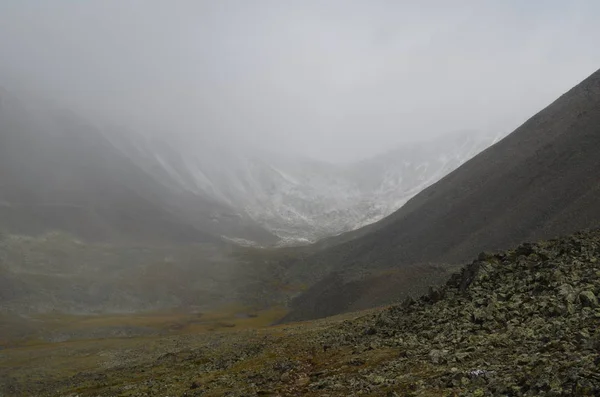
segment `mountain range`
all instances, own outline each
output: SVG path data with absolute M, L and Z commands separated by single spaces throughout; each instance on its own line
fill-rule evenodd
M 341 165 L 295 156 L 287 156 L 261 151 L 245 151 L 231 147 L 223 147 L 212 141 L 190 146 L 180 145 L 175 146 L 164 140 L 121 134 L 114 134 L 111 141 L 121 151 L 164 184 L 197 197 L 207 198 L 229 209 L 236 216 L 254 221 L 281 239 L 281 243 L 308 243 L 370 224 L 388 215 L 403 205 L 408 199 L 496 141 L 499 137 L 466 132 L 447 135 L 438 140 L 409 144 L 378 156 L 354 163 Z
M 304 320 L 385 304 L 425 291 L 429 284 L 439 284 L 460 263 L 482 251 L 502 249 L 523 241 L 543 239 L 597 225 L 600 214 L 600 185 L 598 180 L 600 137 L 600 70 L 572 89 L 504 138 L 463 132 L 429 142 L 406 145 L 379 156 L 351 164 L 339 165 L 200 141 L 189 145 L 114 128 L 96 128 L 70 112 L 33 106 L 4 91 L 0 92 L 0 227 L 11 235 L 38 235 L 58 230 L 85 240 L 115 244 L 211 244 L 229 246 L 228 242 L 259 246 L 319 242 L 291 251 L 252 253 L 274 268 L 262 275 L 278 286 L 288 286 L 293 296 L 291 311 L 282 321 Z M 281 292 L 264 288 L 264 278 L 258 284 L 262 295 Z
M 402 206 L 409 198 L 436 181 L 497 140 L 497 136 L 464 132 L 446 135 L 442 139 L 404 145 L 381 155 L 354 163 L 341 165 L 305 158 L 221 145 L 213 141 L 180 142 L 111 126 L 99 128 L 70 112 L 23 101 L 6 91 L 0 91 L 0 226 L 7 231 L 24 234 L 36 234 L 53 230 L 62 230 L 83 238 L 100 240 L 175 241 L 183 242 L 227 240 L 246 245 L 290 245 L 305 244 L 359 228 L 383 218 Z

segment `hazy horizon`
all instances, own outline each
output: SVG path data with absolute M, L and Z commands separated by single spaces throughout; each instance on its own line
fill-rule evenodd
M 12 1 L 0 3 L 0 86 L 31 92 L 60 104 L 100 123 L 123 125 L 139 131 L 252 144 L 283 153 L 296 153 L 327 161 L 344 162 L 368 157 L 405 142 L 426 140 L 450 132 L 470 130 L 496 134 L 507 133 L 600 67 L 600 51 L 591 51 L 600 32 L 595 20 L 600 4 L 592 1 L 556 2 L 496 2 L 462 1 L 451 4 L 439 1 L 413 3 L 380 1 L 287 1 L 160 2 L 156 1 L 80 2 L 63 0 L 54 2 Z

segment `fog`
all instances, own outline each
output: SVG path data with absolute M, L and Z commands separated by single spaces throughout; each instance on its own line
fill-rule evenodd
M 115 123 L 144 132 L 191 138 L 198 137 L 253 144 L 284 153 L 294 152 L 330 161 L 348 161 L 368 156 L 404 142 L 431 138 L 441 134 L 466 129 L 484 132 L 508 132 L 599 67 L 600 3 L 596 1 L 372 1 L 66 1 L 6 1 L 0 2 L 0 86 L 53 100 L 99 123 Z

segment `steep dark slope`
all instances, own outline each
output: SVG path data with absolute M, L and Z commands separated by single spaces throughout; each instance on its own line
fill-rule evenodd
M 520 241 L 542 239 L 597 225 L 600 219 L 600 96 L 600 71 L 597 71 L 506 137 L 412 199 L 398 211 L 370 228 L 370 233 L 358 233 L 356 238 L 324 250 L 291 267 L 290 276 L 323 275 L 333 271 L 343 273 L 347 279 L 369 271 L 419 263 L 458 263 L 481 251 L 505 248 Z M 286 319 L 291 320 L 318 317 L 329 313 L 327 301 L 321 300 L 319 291 L 326 291 L 329 287 L 320 283 L 317 290 L 308 290 L 304 297 L 296 301 L 295 311 Z M 351 309 L 354 298 L 346 299 L 345 309 Z

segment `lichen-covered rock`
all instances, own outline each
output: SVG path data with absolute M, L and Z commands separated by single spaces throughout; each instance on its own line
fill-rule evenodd
M 579 297 L 579 298 L 583 306 L 590 307 L 594 308 L 598 306 L 598 302 L 597 298 L 593 292 L 589 290 L 587 290 L 580 292 Z
M 439 364 L 447 362 L 447 356 L 448 352 L 445 350 L 431 350 L 429 353 L 429 358 L 431 362 L 435 364 Z

